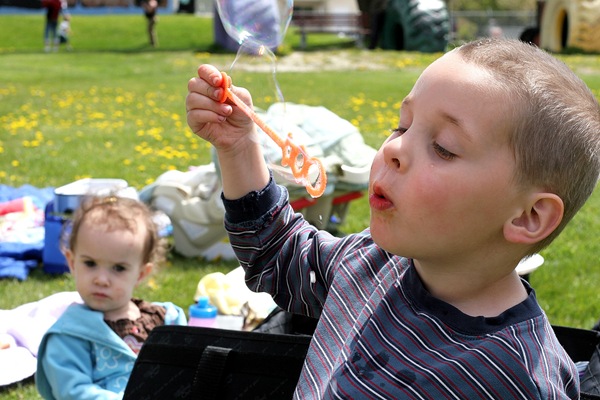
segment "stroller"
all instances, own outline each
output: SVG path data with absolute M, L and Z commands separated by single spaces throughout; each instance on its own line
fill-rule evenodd
M 328 174 L 328 183 L 324 194 L 316 200 L 310 197 L 303 186 L 295 181 L 289 168 L 280 166 L 281 151 L 265 133 L 259 133 L 265 156 L 277 183 L 285 186 L 290 194 L 290 204 L 297 211 L 302 213 L 309 222 L 336 235 L 340 226 L 345 220 L 350 202 L 361 197 L 367 188 L 370 166 L 376 151 L 365 143 L 358 129 L 326 108 L 277 102 L 266 111 L 257 110 L 257 114 L 270 126 L 279 132 L 291 132 L 296 141 L 305 145 L 309 154 L 322 160 Z M 154 208 L 163 212 L 171 219 L 175 251 L 187 257 L 201 256 L 210 259 L 218 258 L 233 259 L 234 255 L 226 240 L 226 233 L 223 225 L 224 209 L 220 198 L 221 190 L 220 173 L 217 159 L 213 151 L 213 162 L 185 171 L 167 171 L 140 192 L 140 199 Z

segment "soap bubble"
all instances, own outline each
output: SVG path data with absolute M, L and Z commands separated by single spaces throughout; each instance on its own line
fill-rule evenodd
M 275 50 L 283 41 L 292 16 L 293 8 L 293 0 L 216 0 L 217 10 L 226 32 L 246 51 L 254 54 L 258 54 L 265 51 L 265 47 L 271 51 Z
M 227 34 L 239 45 L 236 56 L 229 68 L 234 84 L 240 82 L 253 93 L 255 100 L 262 96 L 259 95 L 270 89 L 272 94 L 263 98 L 271 97 L 284 104 L 283 94 L 277 81 L 276 74 L 277 69 L 275 51 L 282 44 L 292 17 L 294 0 L 216 0 L 216 7 L 222 26 Z M 255 88 L 249 80 L 244 79 L 244 73 L 252 74 L 252 72 L 271 72 L 266 82 L 258 82 L 254 79 Z M 274 126 L 275 131 L 280 131 L 282 127 Z M 235 66 L 240 66 L 233 72 Z
M 273 52 L 282 44 L 293 14 L 293 0 L 216 0 L 216 7 L 222 26 L 227 34 L 239 45 L 237 54 L 230 67 L 230 74 L 237 62 L 244 64 L 256 66 L 262 63 L 261 71 L 270 70 L 272 76 L 271 81 L 267 86 L 272 88 L 276 99 L 283 102 L 283 95 L 276 80 L 276 58 Z M 234 82 L 238 82 L 239 74 L 233 74 Z
M 235 58 L 231 64 L 229 72 L 233 80 L 233 84 L 243 85 L 253 94 L 255 108 L 261 93 L 271 90 L 271 94 L 262 98 L 276 99 L 285 108 L 285 103 L 283 95 L 276 78 L 276 57 L 274 53 L 283 42 L 292 17 L 293 9 L 293 0 L 216 0 L 216 7 L 221 24 L 225 31 L 239 46 Z M 265 133 L 260 139 L 265 151 L 265 158 L 269 164 L 278 164 L 281 160 L 281 149 L 275 145 Z M 286 137 L 288 131 L 285 117 L 269 121 L 269 127 L 281 137 Z M 267 78 L 268 82 L 257 82 L 256 72 L 271 72 Z M 244 74 L 253 75 L 253 78 L 244 79 Z M 267 151 L 271 146 L 273 151 Z M 233 72 L 235 66 L 237 71 Z

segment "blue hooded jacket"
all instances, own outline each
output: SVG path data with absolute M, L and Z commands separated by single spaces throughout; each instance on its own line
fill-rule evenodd
M 97 399 L 122 399 L 130 375 L 137 356 L 129 347 L 103 320 L 103 313 L 92 309 L 82 304 L 72 304 L 45 334 L 39 347 L 37 371 L 35 380 L 38 391 L 44 399 L 76 400 Z M 185 314 L 181 308 L 169 302 L 162 303 L 158 302 L 153 304 L 166 308 L 165 325 L 183 325 L 187 323 Z

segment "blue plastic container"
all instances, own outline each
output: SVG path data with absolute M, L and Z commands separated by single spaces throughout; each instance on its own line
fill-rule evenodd
M 217 308 L 211 304 L 210 304 L 208 296 L 201 296 L 196 303 L 189 307 L 189 317 L 188 326 L 212 327 L 213 328 L 217 326 Z
M 46 205 L 45 212 L 45 221 L 44 226 L 45 230 L 44 245 L 42 256 L 43 262 L 43 269 L 46 273 L 59 274 L 69 272 L 68 264 L 60 248 L 60 239 L 63 229 L 64 224 L 69 220 L 63 215 L 53 213 L 54 207 L 52 200 Z

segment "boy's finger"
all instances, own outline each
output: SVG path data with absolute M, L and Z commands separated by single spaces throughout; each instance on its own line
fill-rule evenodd
M 188 124 L 193 132 L 197 134 L 205 127 L 207 123 L 221 123 L 225 121 L 226 117 L 222 115 L 215 113 L 211 111 L 199 109 L 192 109 L 187 112 L 187 120 Z
M 203 64 L 198 67 L 198 77 L 204 80 L 214 86 L 219 86 L 221 82 L 222 78 L 222 74 L 218 69 L 211 65 L 207 64 Z
M 211 85 L 205 81 L 199 78 L 191 78 L 188 83 L 188 93 L 196 93 L 208 97 L 213 100 L 218 101 L 221 97 L 223 89 L 219 87 L 216 87 Z
M 229 116 L 232 112 L 232 109 L 231 105 L 217 102 L 211 99 L 204 95 L 200 94 L 196 92 L 190 92 L 186 98 L 186 113 L 195 110 L 201 111 L 205 111 L 225 117 Z

